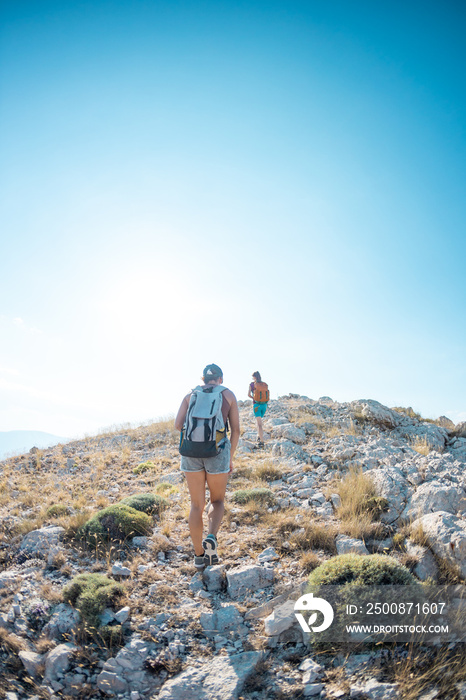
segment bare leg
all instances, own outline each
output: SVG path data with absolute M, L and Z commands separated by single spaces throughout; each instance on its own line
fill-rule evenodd
M 208 510 L 209 530 L 209 534 L 217 534 L 224 512 L 224 503 L 225 493 L 229 475 L 229 473 L 223 474 L 208 474 L 207 472 L 206 477 L 210 493 L 210 498 L 211 502 Z
M 196 556 L 202 556 L 204 552 L 202 545 L 203 533 L 203 521 L 202 517 L 205 504 L 205 492 L 206 474 L 204 470 L 199 472 L 184 472 L 186 477 L 191 500 L 191 508 L 188 522 L 191 536 Z
M 257 426 L 258 430 L 259 439 L 262 443 L 263 441 L 263 427 L 262 418 L 260 417 L 256 417 Z

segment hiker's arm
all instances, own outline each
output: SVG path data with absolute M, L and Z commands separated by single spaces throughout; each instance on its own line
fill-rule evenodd
M 183 427 L 187 412 L 189 403 L 189 394 L 183 400 L 178 411 L 177 415 L 175 419 L 175 429 L 181 431 Z
M 233 468 L 233 456 L 237 447 L 240 435 L 240 427 L 239 412 L 236 397 L 232 394 L 229 413 L 230 433 L 231 450 L 230 467 L 231 472 Z

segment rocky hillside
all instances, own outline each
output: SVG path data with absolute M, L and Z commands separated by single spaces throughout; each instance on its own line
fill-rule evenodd
M 421 580 L 431 579 L 440 583 L 462 583 L 466 577 L 466 424 L 455 426 L 445 418 L 426 423 L 410 409 L 390 409 L 370 399 L 340 405 L 326 397 L 317 400 L 292 394 L 270 402 L 264 424 L 267 432 L 265 450 L 255 450 L 256 433 L 250 402 L 240 403 L 242 437 L 227 491 L 226 513 L 219 535 L 220 564 L 200 574 L 194 570 L 187 524 L 189 497 L 179 468 L 178 437 L 170 421 L 98 436 L 0 462 L 0 610 L 1 693 L 7 698 L 108 698 L 183 700 L 188 698 L 210 700 L 285 698 L 466 698 L 466 659 L 462 646 L 413 647 L 403 644 L 351 649 L 314 649 L 308 645 L 288 605 L 303 593 L 309 574 L 325 562 L 348 551 L 371 557 L 376 552 L 395 559 Z

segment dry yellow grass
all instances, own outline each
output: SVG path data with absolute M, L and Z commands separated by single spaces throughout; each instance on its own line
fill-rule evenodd
M 410 442 L 411 446 L 415 451 L 424 456 L 427 456 L 433 449 L 432 445 L 428 441 L 426 436 L 423 438 L 417 437 Z
M 351 468 L 345 477 L 337 483 L 335 488 L 341 499 L 341 504 L 336 511 L 336 515 L 342 521 L 341 530 L 347 534 L 358 539 L 377 536 L 382 530 L 381 526 L 377 523 L 380 513 L 386 502 L 380 498 L 372 481 L 360 468 Z
M 458 648 L 451 650 L 444 646 L 427 652 L 415 646 L 410 649 L 407 657 L 398 661 L 394 666 L 393 670 L 394 680 L 399 684 L 403 700 L 417 700 L 425 693 L 433 688 L 438 689 L 438 697 L 445 698 L 458 698 L 457 691 L 458 686 L 466 681 L 466 652 L 461 644 Z
M 304 573 L 308 574 L 316 568 L 322 563 L 322 559 L 314 552 L 310 551 L 307 551 L 300 557 L 299 562 L 299 566 L 303 569 Z

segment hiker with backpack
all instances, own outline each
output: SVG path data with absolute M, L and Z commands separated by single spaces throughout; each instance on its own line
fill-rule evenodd
M 217 542 L 217 534 L 224 512 L 224 502 L 226 487 L 229 476 L 233 469 L 233 457 L 238 443 L 240 431 L 238 406 L 236 398 L 232 391 L 222 385 L 223 373 L 219 366 L 211 363 L 205 367 L 202 377 L 204 384 L 196 387 L 192 392 L 184 397 L 175 419 L 175 428 L 181 431 L 180 442 L 181 468 L 186 478 L 191 500 L 191 508 L 188 522 L 195 553 L 194 565 L 200 572 L 207 566 L 218 563 Z M 205 505 L 205 490 L 206 482 L 210 493 L 210 505 L 208 511 L 208 534 L 203 540 L 203 513 Z M 228 426 L 230 430 L 230 440 L 227 435 Z
M 248 397 L 253 398 L 253 409 L 257 424 L 258 434 L 258 443 L 257 447 L 260 449 L 264 447 L 263 425 L 262 420 L 266 412 L 269 399 L 269 394 L 268 385 L 262 381 L 260 373 L 257 371 L 252 374 L 252 381 L 249 386 Z

